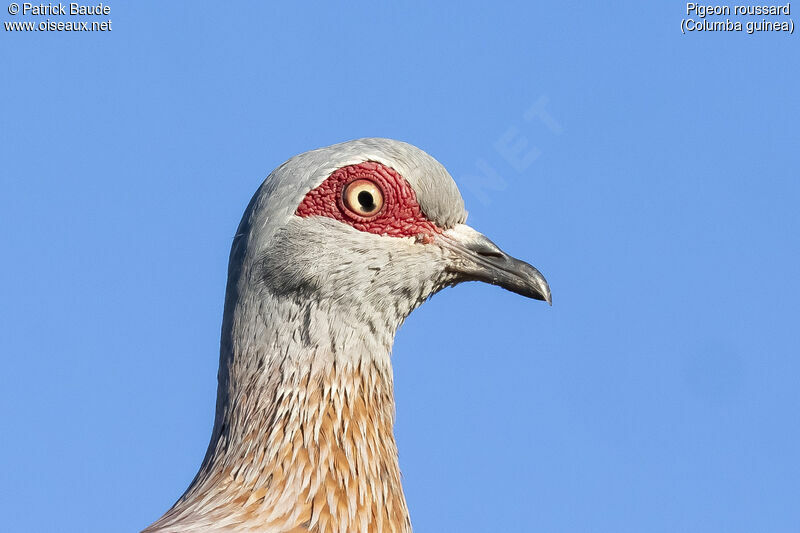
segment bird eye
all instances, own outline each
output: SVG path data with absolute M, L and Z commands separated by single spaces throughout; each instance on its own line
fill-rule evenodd
M 359 179 L 346 185 L 343 192 L 343 199 L 345 206 L 355 214 L 364 217 L 371 217 L 377 214 L 383 206 L 384 200 L 383 194 L 380 188 L 374 182 L 364 179 Z

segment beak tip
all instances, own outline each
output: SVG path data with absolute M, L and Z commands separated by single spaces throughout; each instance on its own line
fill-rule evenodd
M 549 287 L 545 286 L 541 292 L 540 293 L 540 298 L 536 298 L 545 301 L 548 305 L 552 307 L 552 296 Z

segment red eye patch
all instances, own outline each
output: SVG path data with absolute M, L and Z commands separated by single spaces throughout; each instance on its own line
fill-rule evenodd
M 376 162 L 367 162 L 343 167 L 335 171 L 320 185 L 308 193 L 298 207 L 296 214 L 301 217 L 326 216 L 345 223 L 361 231 L 397 237 L 419 237 L 425 242 L 430 242 L 433 235 L 443 231 L 425 217 L 416 199 L 415 192 L 401 175 L 391 168 Z M 342 199 L 344 188 L 354 180 L 371 180 L 383 194 L 384 206 L 378 214 L 370 218 L 361 217 L 346 208 Z

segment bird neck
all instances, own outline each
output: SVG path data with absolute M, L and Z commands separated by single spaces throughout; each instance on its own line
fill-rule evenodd
M 213 435 L 204 463 L 189 489 L 162 520 L 164 526 L 181 525 L 180 531 L 212 531 L 221 524 L 228 524 L 222 531 L 248 530 L 328 533 L 338 531 L 387 532 L 411 532 L 411 527 L 401 483 L 396 444 L 393 433 L 394 405 L 390 351 L 396 325 L 360 327 L 351 317 L 310 304 L 268 298 L 251 307 L 239 304 L 223 325 L 217 413 Z

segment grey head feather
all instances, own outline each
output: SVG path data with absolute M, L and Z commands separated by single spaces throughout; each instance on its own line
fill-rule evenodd
M 449 283 L 445 258 L 440 248 L 413 244 L 413 239 L 391 238 L 359 231 L 341 222 L 323 217 L 300 218 L 294 213 L 307 193 L 318 186 L 340 167 L 374 160 L 395 169 L 415 191 L 418 202 L 425 216 L 444 230 L 465 222 L 467 215 L 462 197 L 453 179 L 441 164 L 421 149 L 403 142 L 379 138 L 366 138 L 346 142 L 303 153 L 288 160 L 270 174 L 252 198 L 243 216 L 231 250 L 223 329 L 223 334 L 233 331 L 230 321 L 234 320 L 241 302 L 239 297 L 261 299 L 265 297 L 288 299 L 302 298 L 305 302 L 328 307 L 338 315 L 361 319 L 372 317 L 383 322 L 382 329 L 390 335 L 408 313 L 426 298 Z

